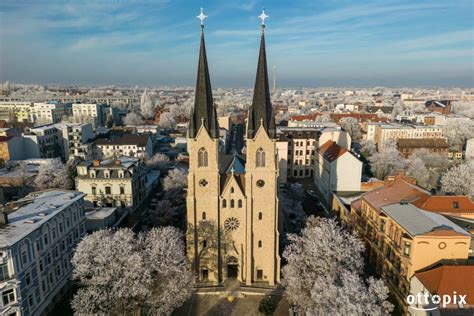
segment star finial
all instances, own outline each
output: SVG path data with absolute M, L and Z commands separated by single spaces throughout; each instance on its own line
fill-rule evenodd
M 196 18 L 200 19 L 200 23 L 201 27 L 204 27 L 204 19 L 208 17 L 204 14 L 204 10 L 201 6 L 200 11 L 200 13 Z
M 265 19 L 269 17 L 265 12 L 265 8 L 263 8 L 262 11 L 261 15 L 259 17 L 262 21 L 262 27 L 265 27 Z

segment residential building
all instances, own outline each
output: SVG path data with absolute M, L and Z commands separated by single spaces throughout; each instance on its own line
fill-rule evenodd
M 449 100 L 430 100 L 425 102 L 425 108 L 433 112 L 437 112 L 442 114 L 447 115 L 451 113 L 451 101 Z
M 375 125 L 375 129 L 374 142 L 378 145 L 385 143 L 387 141 L 392 140 L 396 141 L 399 139 L 413 139 L 444 138 L 443 134 L 442 127 L 438 126 L 414 125 L 404 125 L 394 123 L 390 124 Z
M 466 141 L 465 155 L 465 159 L 468 160 L 474 160 L 474 138 L 471 138 Z
M 91 123 L 95 130 L 99 126 L 103 126 L 109 124 L 117 123 L 119 119 L 117 109 L 109 105 L 97 103 L 73 103 L 72 106 L 72 110 L 74 121 L 77 123 Z
M 318 148 L 315 156 L 314 175 L 314 182 L 315 184 L 327 203 L 330 203 L 332 196 L 332 192 L 337 191 L 360 191 L 360 185 L 362 173 L 362 162 L 355 157 L 348 151 L 331 140 L 329 140 Z
M 3 161 L 23 159 L 24 155 L 23 148 L 23 138 L 16 136 L 0 136 L 0 157 Z
M 66 158 L 63 147 L 62 136 L 61 132 L 53 125 L 43 125 L 45 126 L 40 126 L 29 129 L 29 132 L 23 134 L 23 138 L 24 150 L 26 157 L 24 158 L 53 158 L 60 157 L 64 159 Z
M 47 124 L 57 123 L 61 121 L 66 112 L 65 109 L 65 105 L 60 103 L 55 103 L 51 102 L 49 103 L 34 103 L 29 113 L 30 117 L 30 121 L 34 122 L 40 125 Z
M 59 301 L 68 292 L 72 271 L 70 260 L 77 244 L 85 234 L 84 193 L 55 189 L 31 193 L 26 197 L 3 208 L 0 217 L 0 289 L 2 297 L 0 304 L 0 315 L 40 315 L 47 314 L 55 303 Z
M 144 158 L 153 156 L 153 147 L 151 139 L 148 135 L 141 135 L 125 134 L 121 137 L 109 138 L 101 138 L 96 140 L 96 144 L 98 157 L 105 158 L 109 158 L 117 156 L 126 156 L 131 157 Z
M 439 263 L 416 272 L 410 281 L 410 294 L 416 297 L 420 297 L 420 302 L 416 301 L 408 306 L 408 314 L 414 316 L 430 316 L 453 315 L 468 315 L 474 313 L 474 273 L 474 265 L 447 263 Z M 435 303 L 437 300 L 436 295 L 442 298 L 448 296 L 450 300 L 444 307 L 442 302 L 439 304 L 433 304 L 433 296 Z M 465 300 L 460 300 L 460 295 L 465 296 Z
M 159 177 L 159 173 L 148 170 L 145 164 L 137 158 L 123 157 L 119 157 L 114 159 L 88 161 L 79 163 L 77 166 L 76 189 L 86 194 L 85 199 L 89 205 L 104 207 L 122 207 L 135 208 L 143 202 L 152 187 L 156 186 Z
M 282 218 L 278 200 L 278 185 L 277 138 L 269 90 L 264 35 L 262 31 L 259 58 L 253 100 L 248 112 L 246 136 L 245 158 L 236 150 L 228 155 L 219 150 L 220 142 L 218 121 L 211 86 L 204 41 L 204 33 L 202 28 L 194 108 L 191 115 L 188 132 L 189 165 L 187 199 L 187 254 L 198 283 L 213 286 L 221 285 L 228 280 L 236 280 L 248 286 L 275 286 L 280 280 L 280 266 L 279 243 L 282 226 Z M 230 137 L 230 141 L 238 144 L 238 140 Z M 231 144 L 225 147 L 239 148 Z
M 23 122 L 29 120 L 29 115 L 32 106 L 32 102 L 8 101 L 0 101 L 0 119 L 8 121 L 14 121 Z
M 92 124 L 88 123 L 59 123 L 54 126 L 60 131 L 62 142 L 63 143 L 62 147 L 64 151 L 64 157 L 68 159 L 72 159 L 77 156 L 83 160 L 89 160 L 95 158 L 95 147 L 94 140 L 95 136 L 93 131 Z
M 461 218 L 474 219 L 474 202 L 467 196 L 463 196 L 445 195 L 441 196 L 435 195 L 437 196 L 431 196 L 422 203 L 418 205 L 421 209 L 440 214 L 448 216 L 452 216 Z
M 425 139 L 419 138 L 412 139 L 406 138 L 401 138 L 397 140 L 397 145 L 398 149 L 404 158 L 409 158 L 416 150 L 425 149 L 432 153 L 439 154 L 448 157 L 449 151 L 449 145 L 446 138 L 429 138 Z

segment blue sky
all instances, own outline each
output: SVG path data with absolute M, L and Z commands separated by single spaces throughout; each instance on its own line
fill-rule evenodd
M 195 18 L 202 4 L 209 18 L 205 20 L 206 43 L 213 87 L 252 87 L 254 79 L 259 45 L 260 22 L 257 17 L 264 5 L 269 15 L 266 31 L 267 55 L 269 66 L 277 65 L 277 85 L 286 87 L 335 86 L 474 86 L 474 9 L 472 0 L 432 1 L 397 1 L 385 0 L 371 1 L 327 0 L 218 1 L 150 0 L 57 1 L 49 0 L 1 0 L 0 5 L 0 81 L 39 83 L 142 85 L 193 85 L 196 76 L 199 36 L 199 20 Z

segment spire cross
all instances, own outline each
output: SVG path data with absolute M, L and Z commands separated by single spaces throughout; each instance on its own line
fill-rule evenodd
M 208 17 L 204 14 L 204 10 L 201 6 L 200 11 L 200 13 L 196 18 L 200 19 L 200 23 L 201 27 L 204 27 L 204 19 Z
M 261 15 L 259 17 L 262 21 L 262 28 L 266 27 L 265 26 L 265 19 L 269 17 L 265 12 L 265 10 L 263 7 Z

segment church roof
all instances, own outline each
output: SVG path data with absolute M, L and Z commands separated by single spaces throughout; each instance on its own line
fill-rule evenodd
M 270 138 L 275 138 L 276 136 L 275 125 L 272 106 L 270 99 L 266 55 L 264 31 L 264 25 L 262 25 L 262 31 L 260 49 L 253 97 L 252 104 L 249 110 L 247 137 L 249 138 L 253 138 L 258 130 L 261 124 L 263 125 Z
M 200 48 L 198 69 L 197 76 L 194 107 L 192 111 L 189 126 L 189 137 L 195 137 L 201 126 L 203 124 L 210 136 L 215 139 L 219 137 L 219 130 L 216 111 L 213 100 L 212 91 L 207 60 L 204 37 L 203 26 L 201 24 L 201 33 Z
M 220 155 L 219 158 L 219 169 L 220 173 L 225 174 L 231 173 L 233 168 L 235 174 L 244 174 L 245 172 L 245 158 L 240 155 L 232 154 L 230 155 Z

